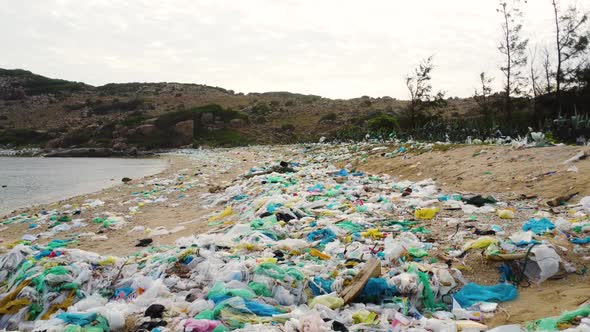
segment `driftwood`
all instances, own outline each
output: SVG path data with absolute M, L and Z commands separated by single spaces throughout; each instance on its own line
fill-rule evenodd
M 364 287 L 370 278 L 378 278 L 381 274 L 381 265 L 380 261 L 374 258 L 372 258 L 364 264 L 365 265 L 359 273 L 355 276 L 350 284 L 340 292 L 339 296 L 343 298 L 345 304 L 349 303 L 357 297 L 362 291 Z

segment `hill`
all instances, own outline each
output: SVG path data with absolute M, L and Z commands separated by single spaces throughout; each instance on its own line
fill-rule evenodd
M 367 96 L 345 100 L 286 92 L 240 93 L 222 88 L 196 84 L 166 83 L 140 83 L 108 84 L 97 87 L 82 83 L 44 77 L 25 70 L 0 69 L 0 145 L 14 146 L 35 145 L 51 148 L 80 147 L 113 147 L 117 149 L 139 148 L 146 149 L 183 146 L 188 144 L 229 145 L 285 143 L 315 141 L 323 136 L 363 137 L 367 130 L 394 129 L 408 102 L 388 97 L 372 98 Z M 476 105 L 473 99 L 456 99 L 448 99 L 445 106 L 436 110 L 437 114 L 448 118 L 468 116 L 475 113 Z

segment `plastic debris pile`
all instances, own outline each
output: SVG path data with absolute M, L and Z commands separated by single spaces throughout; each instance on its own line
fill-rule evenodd
M 571 247 L 578 256 L 588 256 L 590 239 L 590 198 L 556 218 L 545 212 L 536 213 L 512 231 L 508 230 L 522 211 L 490 197 L 442 194 L 431 180 L 413 183 L 356 171 L 349 165 L 341 169 L 330 165 L 334 162 L 347 160 L 351 153 L 351 148 L 316 145 L 299 150 L 301 159 L 296 162 L 282 162 L 279 166 L 254 168 L 222 192 L 205 194 L 198 199 L 220 209 L 208 219 L 211 231 L 178 239 L 175 246 L 147 248 L 129 257 L 104 256 L 68 247 L 72 241 L 55 239 L 45 246 L 22 240 L 12 244 L 10 251 L 0 257 L 0 329 L 24 331 L 216 331 L 488 331 L 485 319 L 496 312 L 500 303 L 516 299 L 522 282 L 541 283 L 559 273 L 585 273 L 584 268 L 562 258 L 562 248 L 548 240 L 559 240 Z M 584 304 L 575 310 L 518 326 L 497 327 L 495 331 L 554 330 L 559 326 L 570 326 L 572 331 L 587 331 L 590 327 L 590 305 Z M 501 268 L 496 283 L 485 285 L 470 282 L 462 271 L 463 263 L 472 255 L 479 255 Z M 59 223 L 58 216 L 48 214 L 37 221 Z M 141 194 L 142 200 L 158 200 L 159 194 Z M 108 224 L 115 216 L 90 221 Z M 23 222 L 18 217 L 10 222 Z

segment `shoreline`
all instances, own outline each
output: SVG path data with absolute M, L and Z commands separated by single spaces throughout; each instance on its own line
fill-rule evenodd
M 112 182 L 100 189 L 84 193 L 77 194 L 49 202 L 29 205 L 11 210 L 13 211 L 4 213 L 0 211 L 0 220 L 7 218 L 12 215 L 20 214 L 28 212 L 32 210 L 40 210 L 46 207 L 63 204 L 67 204 L 68 201 L 92 195 L 99 195 L 103 192 L 113 188 L 124 184 L 118 179 L 112 178 Z M 172 165 L 172 156 L 168 155 L 154 155 L 152 156 L 136 157 L 132 159 L 159 159 L 164 160 L 166 164 L 163 169 L 152 174 L 144 176 L 135 180 L 140 180 L 149 177 L 165 173 Z M 42 156 L 0 156 L 0 158 L 22 158 L 26 159 L 31 158 L 46 158 Z M 84 157 L 84 159 L 129 159 L 125 157 Z M 58 159 L 64 158 L 65 159 L 70 159 L 74 157 L 59 157 Z
M 45 238 L 40 237 L 36 243 L 46 243 L 55 238 L 64 239 L 72 236 L 80 238 L 76 248 L 108 255 L 125 256 L 136 251 L 135 243 L 141 238 L 152 236 L 155 244 L 172 244 L 177 238 L 206 231 L 208 227 L 204 217 L 214 211 L 198 201 L 198 197 L 210 192 L 211 188 L 224 187 L 249 168 L 257 164 L 256 159 L 251 152 L 244 152 L 245 156 L 228 165 L 222 166 L 222 161 L 242 152 L 234 150 L 216 151 L 194 151 L 190 155 L 177 154 L 163 154 L 158 156 L 168 162 L 166 168 L 160 172 L 133 180 L 126 184 L 120 182 L 98 191 L 74 196 L 49 203 L 30 206 L 15 210 L 0 218 L 0 222 L 26 214 L 33 221 L 17 222 L 1 226 L 0 246 L 22 238 L 24 234 L 48 234 L 53 231 L 51 227 L 43 226 L 39 229 L 28 229 L 29 224 L 43 224 L 46 217 L 38 213 L 44 210 L 50 212 L 57 211 L 56 218 L 69 214 L 71 220 L 82 219 L 84 226 L 53 234 Z M 118 220 L 119 225 L 112 225 L 105 228 L 103 224 L 93 222 L 96 218 Z M 127 233 L 138 227 L 143 228 L 141 232 Z M 208 158 L 219 154 L 219 158 Z

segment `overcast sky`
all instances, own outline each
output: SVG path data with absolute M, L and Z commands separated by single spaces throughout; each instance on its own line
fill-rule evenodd
M 286 91 L 315 94 L 335 98 L 351 98 L 363 95 L 407 98 L 403 77 L 424 57 L 435 55 L 434 88 L 447 91 L 447 96 L 471 96 L 480 72 L 489 71 L 499 87 L 503 74 L 497 69 L 501 59 L 496 47 L 500 36 L 500 19 L 495 0 L 375 0 L 359 1 L 337 0 L 15 0 L 0 0 L 0 68 L 23 68 L 46 76 L 84 82 L 95 85 L 113 82 L 186 82 L 219 86 L 241 92 Z M 531 44 L 552 45 L 551 0 L 529 0 L 525 8 L 525 33 L 531 37 Z

